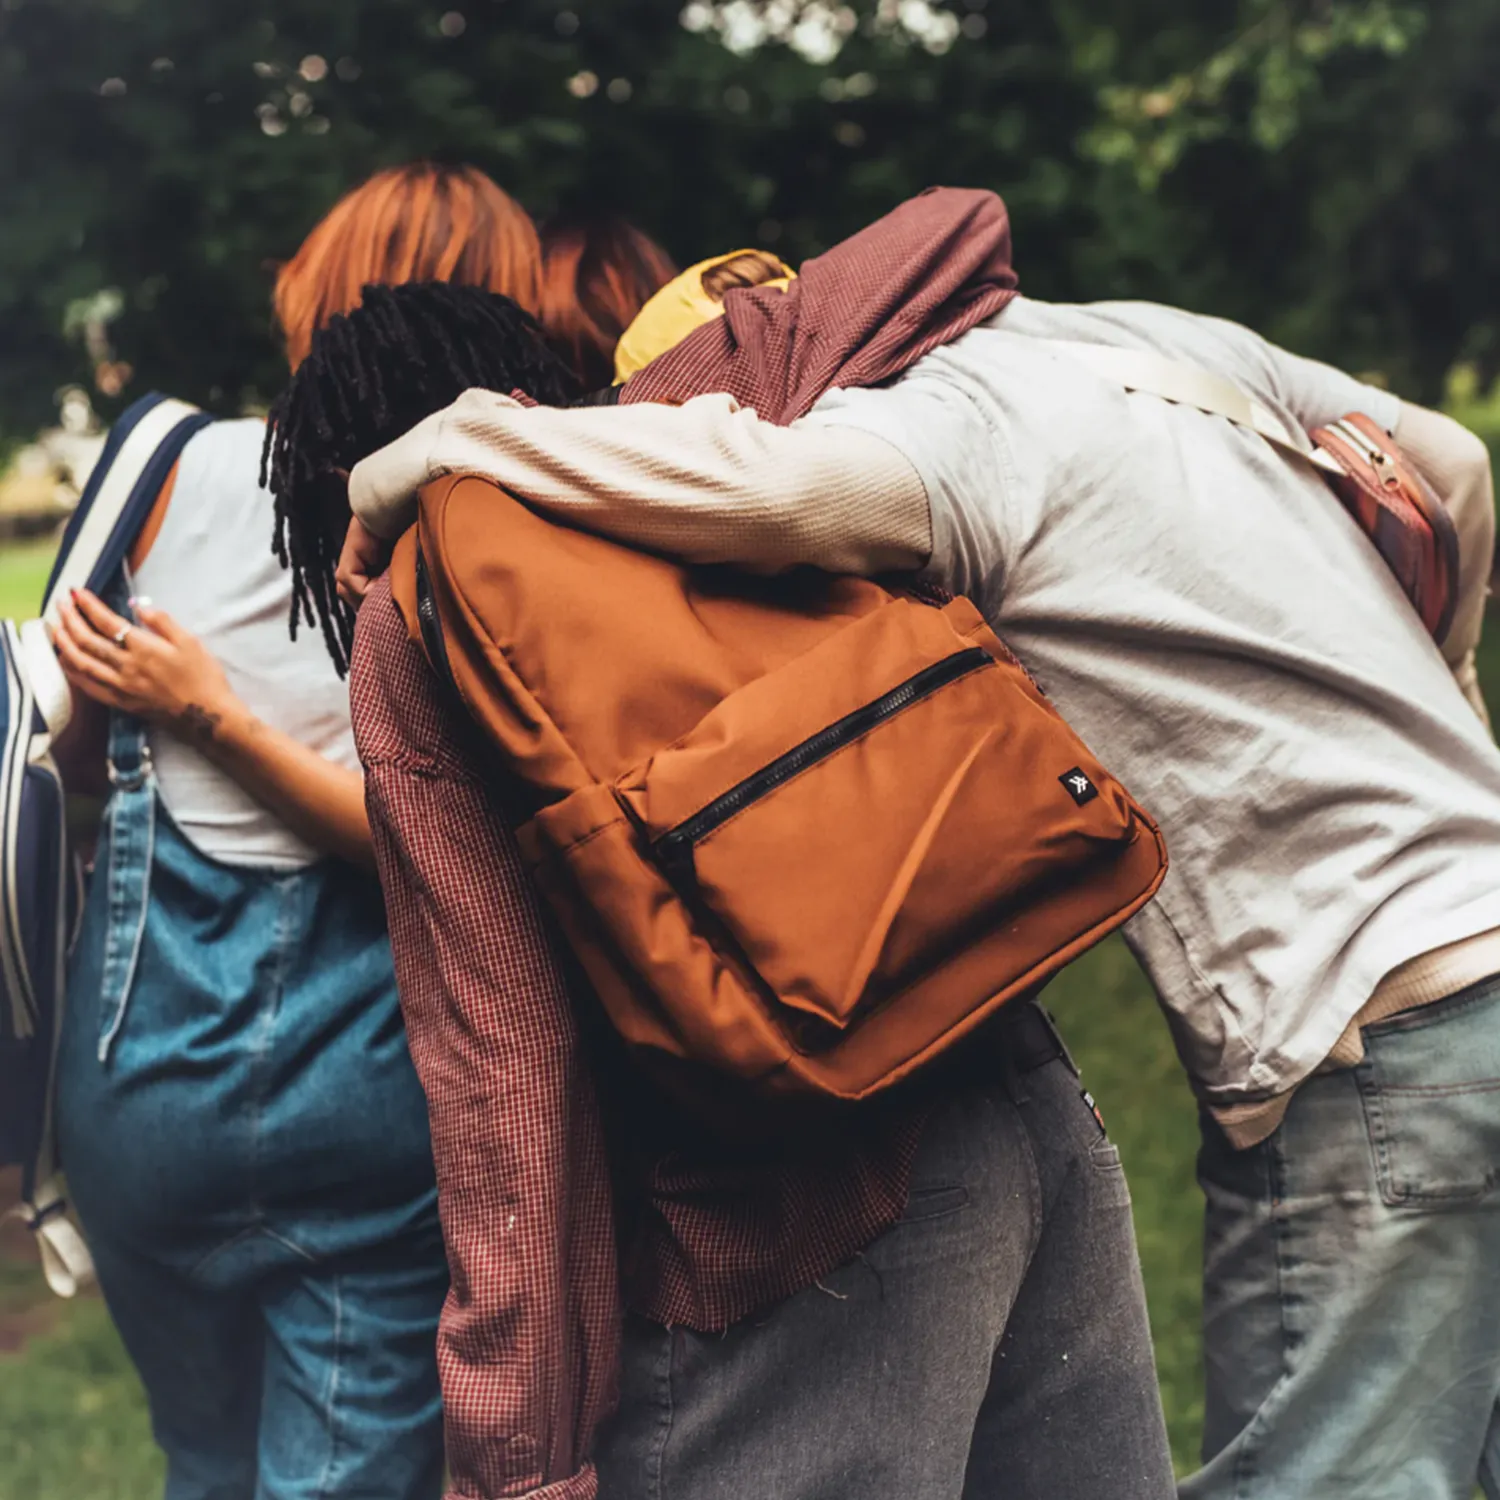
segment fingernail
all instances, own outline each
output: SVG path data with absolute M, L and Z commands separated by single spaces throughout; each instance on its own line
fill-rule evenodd
M 152 608 L 152 599 L 148 596 L 141 596 L 139 597 L 133 597 L 130 602 L 132 608 Z

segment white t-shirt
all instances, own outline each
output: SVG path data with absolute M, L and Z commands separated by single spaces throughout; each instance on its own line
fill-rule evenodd
M 213 423 L 192 438 L 181 455 L 177 481 L 160 530 L 133 581 L 133 588 L 202 640 L 224 668 L 232 688 L 258 718 L 342 766 L 357 770 L 347 686 L 337 675 L 317 629 L 302 626 L 295 642 L 288 638 L 291 580 L 272 551 L 273 499 L 257 482 L 264 423 L 248 419 Z M 155 727 L 148 735 L 161 797 L 182 831 L 203 853 L 230 864 L 292 870 L 313 862 L 319 854 L 191 745 Z
M 855 425 L 893 445 L 922 476 L 933 518 L 932 577 L 974 599 L 1092 749 L 1160 821 L 1173 863 L 1159 896 L 1128 925 L 1127 937 L 1166 1004 L 1183 1058 L 1210 1104 L 1285 1091 L 1315 1069 L 1384 975 L 1408 958 L 1500 925 L 1500 755 L 1384 563 L 1315 474 L 1228 421 L 1112 385 L 1048 342 L 1061 339 L 1145 348 L 1219 372 L 1304 430 L 1357 409 L 1393 428 L 1399 404 L 1389 395 L 1279 350 L 1239 326 L 1150 304 L 1049 305 L 1019 298 L 990 323 L 927 356 L 890 388 L 829 392 L 803 424 Z

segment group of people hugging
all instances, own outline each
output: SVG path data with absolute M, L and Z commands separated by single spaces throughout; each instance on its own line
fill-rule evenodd
M 725 249 L 683 272 L 642 229 L 615 217 L 543 225 L 475 168 L 424 163 L 384 170 L 340 200 L 278 271 L 273 305 L 291 376 L 266 416 L 213 421 L 188 441 L 114 590 L 62 600 L 53 640 L 80 707 L 58 755 L 71 789 L 108 797 L 70 973 L 57 1085 L 60 1155 L 110 1310 L 146 1388 L 171 1500 L 588 1500 L 1160 1500 L 1175 1492 L 1125 1180 L 1117 1152 L 1054 1027 L 1030 998 L 976 1036 L 955 1065 L 878 1096 L 802 1142 L 725 1139 L 635 1065 L 536 893 L 516 845 L 519 791 L 422 649 L 385 573 L 425 485 L 447 474 L 480 474 L 552 520 L 703 567 L 917 577 L 972 600 L 1071 724 L 1160 819 L 1174 867 L 1126 935 L 1159 994 L 1202 1109 L 1207 1393 L 1203 1469 L 1180 1482 L 1185 1500 L 1500 1495 L 1500 766 L 1473 671 L 1495 528 L 1487 455 L 1456 423 L 1217 320 L 1143 302 L 1058 306 L 1017 295 L 1003 207 L 991 193 L 924 194 L 922 263 L 897 265 L 877 224 L 816 285 L 826 319 L 847 286 L 853 329 L 807 326 L 793 347 L 757 334 L 799 275 L 769 250 Z M 1451 629 L 1437 642 L 1318 476 L 1222 414 L 1113 383 L 1079 348 L 1142 350 L 1214 372 L 1295 434 L 1362 412 L 1398 441 L 1455 519 L 1464 559 Z M 723 324 L 726 362 L 667 400 L 649 382 L 686 338 Z

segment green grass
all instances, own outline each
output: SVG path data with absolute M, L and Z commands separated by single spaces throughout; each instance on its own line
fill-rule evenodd
M 1450 373 L 1443 409 L 1482 438 L 1490 449 L 1493 462 L 1500 467 L 1500 381 L 1496 381 L 1488 391 L 1481 389 L 1474 366 L 1459 365 Z
M 1046 993 L 1127 1165 L 1174 1456 L 1181 1470 L 1194 1467 L 1202 1415 L 1199 1326 L 1200 1303 L 1201 1203 L 1194 1179 L 1195 1108 L 1152 993 L 1121 942 L 1114 938 L 1077 962 Z M 161 1492 L 161 1464 L 150 1438 L 141 1391 L 101 1305 L 92 1299 L 51 1307 L 50 1328 L 32 1337 L 19 1354 L 0 1356 L 0 1497 L 33 1500 L 154 1500 Z M 0 549 L 0 615 L 34 613 L 49 561 L 45 545 Z M 46 1294 L 33 1270 L 0 1264 L 0 1317 L 46 1306 Z M 1500 630 L 1495 630 L 1482 656 L 1481 672 L 1500 708 Z
M 30 618 L 38 613 L 42 594 L 51 566 L 54 544 L 50 540 L 36 542 L 0 544 L 0 618 Z
M 164 1467 L 150 1434 L 142 1391 L 101 1302 L 91 1298 L 67 1305 L 56 1317 L 52 1331 L 35 1337 L 18 1356 L 0 1357 L 0 1495 L 15 1500 L 154 1500 L 162 1491 Z

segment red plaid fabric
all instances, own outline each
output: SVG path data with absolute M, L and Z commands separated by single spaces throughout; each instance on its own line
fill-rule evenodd
M 725 294 L 724 315 L 702 326 L 627 382 L 619 401 L 680 402 L 700 393 L 727 392 L 767 420 L 785 425 L 804 415 L 830 387 L 869 387 L 896 376 L 923 356 L 999 312 L 1016 294 L 1007 209 L 997 194 L 978 190 L 934 188 L 912 199 L 804 265 L 786 290 L 741 287 Z
M 410 1047 L 428 1099 L 443 1225 L 454 1282 L 438 1332 L 453 1497 L 539 1495 L 551 1500 L 585 1500 L 597 1491 L 589 1454 L 593 1430 L 613 1399 L 621 1278 L 631 1307 L 664 1324 L 717 1330 L 804 1287 L 860 1250 L 900 1216 L 925 1113 L 920 1104 L 899 1102 L 863 1114 L 857 1139 L 835 1139 L 799 1159 L 719 1159 L 702 1149 L 691 1123 L 657 1111 L 649 1149 L 615 1138 L 622 1243 L 618 1262 L 601 1116 L 569 989 L 504 818 L 489 790 L 495 779 L 467 720 L 449 708 L 382 582 L 361 608 L 351 674 L 352 706 Z
M 409 1043 L 428 1103 L 452 1285 L 439 1328 L 439 1364 L 455 1496 L 532 1495 L 581 1500 L 597 1491 L 585 1458 L 594 1425 L 611 1402 L 618 1343 L 618 1301 L 612 1213 L 599 1111 L 578 1048 L 573 1013 L 513 844 L 468 748 L 469 727 L 446 709 L 383 584 L 361 610 L 351 681 L 351 699 Z

